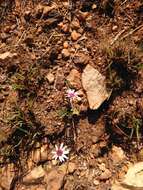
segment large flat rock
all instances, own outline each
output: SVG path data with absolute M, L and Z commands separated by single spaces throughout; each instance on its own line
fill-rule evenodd
M 108 95 L 106 88 L 105 77 L 96 70 L 95 68 L 88 64 L 85 68 L 82 74 L 82 85 L 85 91 L 86 91 L 87 97 L 89 104 L 90 109 L 94 109 L 92 110 L 98 109 L 103 102 L 109 97 L 109 93 Z

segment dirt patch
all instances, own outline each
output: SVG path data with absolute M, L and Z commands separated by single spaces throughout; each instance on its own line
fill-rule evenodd
M 69 161 L 74 163 L 76 169 L 72 172 L 65 172 L 61 179 L 57 189 L 100 189 L 109 189 L 113 180 L 118 179 L 126 170 L 126 163 L 128 159 L 136 159 L 142 148 L 143 101 L 143 39 L 142 10 L 143 4 L 141 0 L 127 1 L 101 0 L 81 1 L 62 1 L 57 0 L 51 1 L 26 1 L 21 1 L 17 0 L 13 1 L 1 0 L 0 5 L 0 120 L 0 163 L 3 168 L 7 164 L 14 163 L 16 168 L 15 177 L 11 179 L 8 187 L 0 183 L 0 187 L 10 189 L 24 189 L 28 188 L 35 189 L 49 188 L 44 180 L 51 181 L 51 179 L 45 177 L 37 184 L 33 184 L 26 187 L 21 180 L 26 172 L 40 165 L 44 167 L 48 167 L 47 171 L 52 170 L 55 172 L 55 164 L 52 158 L 52 152 L 55 145 L 59 145 L 63 142 L 70 150 Z M 109 96 L 100 101 L 98 110 L 93 105 L 93 110 L 89 109 L 89 100 L 81 77 L 86 67 L 90 67 L 98 71 L 100 77 L 106 80 L 99 85 L 105 87 Z M 121 151 L 117 148 L 113 149 L 114 145 L 122 147 L 123 151 L 128 156 L 117 163 L 112 163 L 115 157 L 114 151 Z M 95 85 L 91 85 L 93 98 L 95 90 L 98 94 L 96 101 L 101 99 L 102 93 L 97 90 Z M 40 155 L 48 149 L 46 158 Z M 57 170 L 62 166 L 56 163 Z M 47 149 L 42 147 L 46 145 Z M 120 173 L 118 168 L 122 169 Z

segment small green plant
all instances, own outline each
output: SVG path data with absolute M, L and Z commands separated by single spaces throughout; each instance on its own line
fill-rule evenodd
M 63 118 L 66 117 L 71 118 L 75 115 L 79 115 L 79 112 L 77 108 L 75 107 L 73 101 L 74 103 L 74 101 L 79 99 L 78 94 L 74 89 L 70 89 L 70 87 L 67 91 L 66 97 L 68 98 L 69 103 L 68 107 L 64 107 L 62 108 L 58 111 L 58 115 Z
M 132 127 L 130 137 L 131 140 L 133 136 L 134 133 L 136 137 L 137 138 L 137 142 L 140 142 L 141 134 L 142 120 L 138 118 L 137 119 L 134 115 L 132 118 Z
M 7 118 L 8 123 L 15 126 L 19 127 L 23 127 L 21 126 L 24 125 L 25 122 L 24 115 L 23 111 L 17 106 L 15 106 L 13 114 L 10 118 Z
M 35 120 L 33 122 L 33 119 L 29 112 L 27 112 L 25 113 L 18 105 L 14 105 L 16 106 L 14 107 L 10 117 L 9 117 L 4 121 L 12 128 L 10 129 L 14 129 L 9 136 L 5 144 L 6 145 L 2 147 L 0 151 L 0 156 L 2 157 L 2 161 L 0 161 L 0 163 L 4 162 L 5 163 L 11 161 L 11 159 L 18 160 L 19 160 L 19 154 L 22 152 L 28 154 L 29 150 L 30 151 L 37 141 L 39 137 L 42 137 L 43 133 L 42 134 L 41 126 L 37 124 Z
M 26 98 L 31 100 L 31 96 L 32 98 L 36 97 L 37 93 L 38 90 L 40 86 L 43 81 L 43 77 L 40 75 L 40 71 L 38 67 L 34 66 L 30 66 L 29 70 L 27 71 L 20 70 L 19 72 L 14 75 L 11 82 L 13 83 L 11 84 L 13 89 L 19 92 L 19 96 L 22 97 Z
M 62 109 L 58 110 L 58 115 L 62 118 L 66 118 L 64 117 L 71 118 L 75 115 L 79 115 L 79 111 L 76 109 L 77 108 L 71 109 L 64 107 L 65 108 L 60 108 Z
M 71 110 L 65 107 L 63 108 L 61 108 L 61 109 L 57 111 L 58 115 L 62 118 L 67 117 L 71 117 L 72 115 L 72 114 Z
M 139 70 L 143 69 L 143 63 L 139 63 L 134 67 L 138 70 Z
M 107 73 L 108 73 L 107 86 L 111 89 L 116 90 L 120 88 L 121 88 L 121 87 L 123 84 L 123 80 L 118 74 L 116 70 L 110 67 L 109 66 Z

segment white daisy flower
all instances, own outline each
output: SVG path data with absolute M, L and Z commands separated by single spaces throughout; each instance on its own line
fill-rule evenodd
M 54 154 L 53 155 L 53 159 L 55 159 L 56 161 L 58 158 L 60 162 L 63 162 L 67 159 L 69 158 L 65 155 L 69 154 L 69 149 L 65 148 L 67 147 L 65 146 L 64 145 L 62 142 L 59 148 L 56 144 L 55 147 L 56 150 L 51 152 Z

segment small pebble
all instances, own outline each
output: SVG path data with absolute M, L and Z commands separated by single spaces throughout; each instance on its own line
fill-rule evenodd
M 3 42 L 7 42 L 5 41 L 9 38 L 9 34 L 5 33 L 1 33 L 0 37 L 2 41 Z
M 81 36 L 81 34 L 77 32 L 74 30 L 73 30 L 71 34 L 71 37 L 73 41 L 74 41 L 78 40 Z
M 68 173 L 73 173 L 76 169 L 76 164 L 72 162 L 69 162 L 68 167 Z
M 77 53 L 79 54 L 75 55 L 74 59 L 74 63 L 78 65 L 81 64 L 82 65 L 86 65 L 88 63 L 89 59 L 88 55 L 81 53 Z
M 66 33 L 70 32 L 69 31 L 69 26 L 65 24 L 65 26 L 64 24 L 62 30 Z
M 109 179 L 112 175 L 112 174 L 109 169 L 106 169 L 99 177 L 100 180 L 105 180 Z
M 80 49 L 80 45 L 78 44 L 76 44 L 74 45 L 75 49 Z
M 92 7 L 93 10 L 97 8 L 97 5 L 95 4 L 93 4 Z
M 68 33 L 69 31 L 69 25 L 68 24 L 64 24 L 63 22 L 59 23 L 58 25 L 61 29 L 63 32 Z
M 53 166 L 57 165 L 58 161 L 56 160 L 52 160 L 52 164 Z
M 64 49 L 67 49 L 69 46 L 68 42 L 66 40 L 63 44 Z
M 6 26 L 4 29 L 4 32 L 9 33 L 11 29 L 11 27 L 10 26 Z
M 84 12 L 80 11 L 79 19 L 82 20 L 86 20 L 89 15 L 90 15 L 89 12 Z
M 70 53 L 68 49 L 63 49 L 62 52 L 63 57 L 68 58 L 70 55 Z
M 63 2 L 63 6 L 66 8 L 70 7 L 69 6 L 69 2 Z
M 73 20 L 71 23 L 71 28 L 74 29 L 79 29 L 80 28 L 80 24 L 78 20 Z
M 53 84 L 54 82 L 55 77 L 54 76 L 52 73 L 48 73 L 46 77 L 49 83 L 49 84 Z
M 39 26 L 36 32 L 37 35 L 41 34 L 43 30 L 41 26 Z
M 31 11 L 26 11 L 24 14 L 24 18 L 27 22 L 28 21 L 30 20 Z
M 118 28 L 117 24 L 116 26 L 115 24 L 112 28 L 112 31 L 116 31 Z
M 105 163 L 103 163 L 99 165 L 99 169 L 103 171 L 107 170 L 106 169 Z
M 95 179 L 93 181 L 94 185 L 97 185 L 95 186 L 99 185 L 99 181 Z

